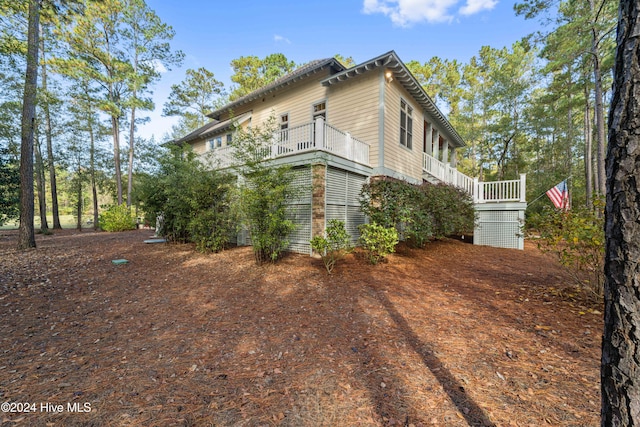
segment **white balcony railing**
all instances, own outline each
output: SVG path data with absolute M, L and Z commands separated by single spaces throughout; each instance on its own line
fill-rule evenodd
M 364 165 L 369 165 L 369 145 L 353 137 L 347 132 L 342 131 L 326 123 L 323 118 L 318 118 L 313 122 L 275 132 L 270 141 L 264 143 L 263 149 L 260 155 L 261 160 L 272 159 L 310 151 L 325 151 Z M 233 154 L 234 147 L 226 146 L 204 153 L 205 161 L 214 167 L 223 168 L 232 166 L 236 160 Z
M 521 174 L 519 180 L 513 180 L 489 182 L 483 182 L 478 180 L 478 178 L 471 178 L 460 172 L 448 163 L 444 163 L 435 158 L 427 153 L 423 153 L 423 171 L 433 176 L 442 182 L 453 185 L 462 189 L 471 195 L 475 203 L 500 202 L 526 202 L 526 174 Z

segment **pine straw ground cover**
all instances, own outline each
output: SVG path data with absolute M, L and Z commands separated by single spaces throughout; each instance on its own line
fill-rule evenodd
M 214 255 L 201 255 L 188 245 L 143 244 L 152 232 L 141 230 L 123 233 L 63 232 L 37 238 L 38 250 L 17 252 L 15 231 L 0 233 L 0 402 L 36 404 L 34 412 L 0 412 L 0 426 L 483 426 L 594 426 L 599 424 L 599 359 L 602 322 L 601 309 L 576 293 L 559 265 L 529 244 L 525 251 L 481 247 L 451 240 L 431 244 L 421 251 L 403 247 L 384 264 L 371 266 L 352 254 L 329 277 L 320 260 L 293 254 L 276 264 L 256 268 L 250 248 L 236 248 Z M 129 259 L 128 265 L 113 265 L 112 259 Z M 64 406 L 57 414 L 47 404 Z

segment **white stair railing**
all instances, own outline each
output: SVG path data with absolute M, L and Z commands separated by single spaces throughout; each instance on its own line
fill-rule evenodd
M 513 180 L 489 182 L 483 182 L 478 180 L 478 178 L 471 178 L 460 172 L 455 168 L 451 167 L 449 163 L 444 163 L 427 153 L 423 153 L 423 171 L 443 182 L 461 188 L 472 196 L 475 203 L 500 202 L 526 202 L 526 174 L 521 174 L 519 180 Z

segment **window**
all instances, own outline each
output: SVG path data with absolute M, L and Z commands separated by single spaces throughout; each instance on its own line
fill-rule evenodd
M 287 130 L 289 126 L 289 118 L 288 113 L 286 114 L 282 114 L 280 117 L 279 130 L 280 128 L 280 142 L 284 142 L 283 143 L 288 141 L 288 134 L 289 132 Z
M 317 117 L 324 117 L 322 118 L 326 119 L 326 102 L 325 101 L 321 102 L 320 102 L 313 105 L 313 118 L 314 122 Z
M 227 146 L 230 145 L 233 139 L 231 132 L 230 134 L 229 132 L 226 136 L 226 144 Z
M 280 116 L 280 130 L 284 130 L 288 129 L 289 125 L 289 119 L 288 114 L 284 114 Z
M 406 103 L 407 102 L 401 100 L 400 128 L 400 144 L 407 147 L 407 148 L 412 149 L 412 137 L 413 117 L 412 119 L 413 108 Z
M 209 145 L 209 149 L 212 150 L 216 148 L 218 148 L 222 146 L 222 137 L 220 136 L 218 136 L 208 141 Z

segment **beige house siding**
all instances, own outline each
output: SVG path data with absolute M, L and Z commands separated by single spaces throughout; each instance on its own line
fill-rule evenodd
M 328 91 L 327 114 L 327 122 L 337 128 L 350 133 L 353 137 L 369 144 L 369 155 L 370 165 L 377 165 L 378 159 L 379 100 L 380 93 L 379 72 L 369 72 L 337 85 L 329 86 Z
M 266 94 L 261 98 L 244 105 L 237 107 L 233 114 L 235 117 L 250 111 L 252 112 L 251 122 L 254 126 L 262 124 L 266 122 L 273 113 L 278 121 L 281 115 L 287 113 L 289 116 L 289 128 L 311 122 L 313 113 L 312 110 L 313 104 L 320 101 L 327 101 L 326 88 L 319 83 L 328 76 L 328 72 L 317 73 L 317 77 L 292 84 L 285 89 L 270 94 Z M 225 113 L 220 120 L 225 120 L 229 118 L 232 113 Z M 330 111 L 329 102 L 327 102 L 327 115 L 330 116 Z
M 398 82 L 394 81 L 385 86 L 386 91 L 385 95 L 384 144 L 384 167 L 418 181 L 422 181 L 422 173 L 423 115 L 422 110 L 418 104 Z M 405 101 L 413 110 L 412 119 L 413 117 L 412 150 L 400 144 L 400 122 L 401 100 Z
M 278 124 L 281 115 L 287 113 L 289 117 L 289 128 L 301 125 L 312 121 L 314 103 L 321 101 L 327 101 L 327 116 L 331 115 L 326 93 L 328 89 L 319 83 L 328 76 L 328 71 L 318 72 L 315 77 L 291 84 L 286 88 L 270 94 L 266 94 L 261 98 L 235 108 L 235 110 L 226 112 L 220 117 L 220 121 L 227 120 L 232 117 L 238 117 L 251 111 L 251 119 L 241 125 L 246 128 L 249 124 L 253 126 L 263 125 L 273 114 Z M 232 131 L 230 129 L 226 129 L 204 139 L 189 142 L 195 152 L 201 154 L 207 151 L 207 141 L 218 136 L 222 136 L 222 147 L 227 145 L 226 135 Z
M 327 123 L 369 145 L 369 166 L 376 168 L 382 167 L 382 173 L 393 172 L 395 176 L 422 182 L 424 123 L 425 119 L 437 130 L 437 125 L 433 119 L 427 116 L 420 105 L 397 79 L 387 83 L 384 76 L 385 69 L 381 68 L 368 71 L 340 82 L 325 86 L 321 82 L 329 76 L 329 70 L 323 70 L 311 76 L 274 91 L 248 103 L 236 106 L 233 111 L 226 111 L 218 118 L 221 122 L 251 112 L 251 119 L 243 123 L 244 128 L 248 125 L 257 126 L 264 124 L 271 116 L 275 116 L 276 124 L 280 124 L 280 116 L 286 113 L 288 117 L 288 126 L 291 128 L 312 122 L 313 116 L 313 105 L 318 102 L 326 102 L 326 119 Z M 400 145 L 400 121 L 401 99 L 413 108 L 412 145 L 411 149 Z M 208 140 L 222 134 L 222 147 L 226 146 L 227 140 L 225 136 L 231 131 L 227 129 L 220 133 L 190 143 L 198 154 L 208 151 Z M 380 151 L 381 141 L 384 149 L 382 157 Z M 380 133 L 383 129 L 382 139 Z
M 202 154 L 206 152 L 207 150 L 207 141 L 205 140 L 201 140 L 190 144 L 192 148 L 193 151 L 197 154 Z

